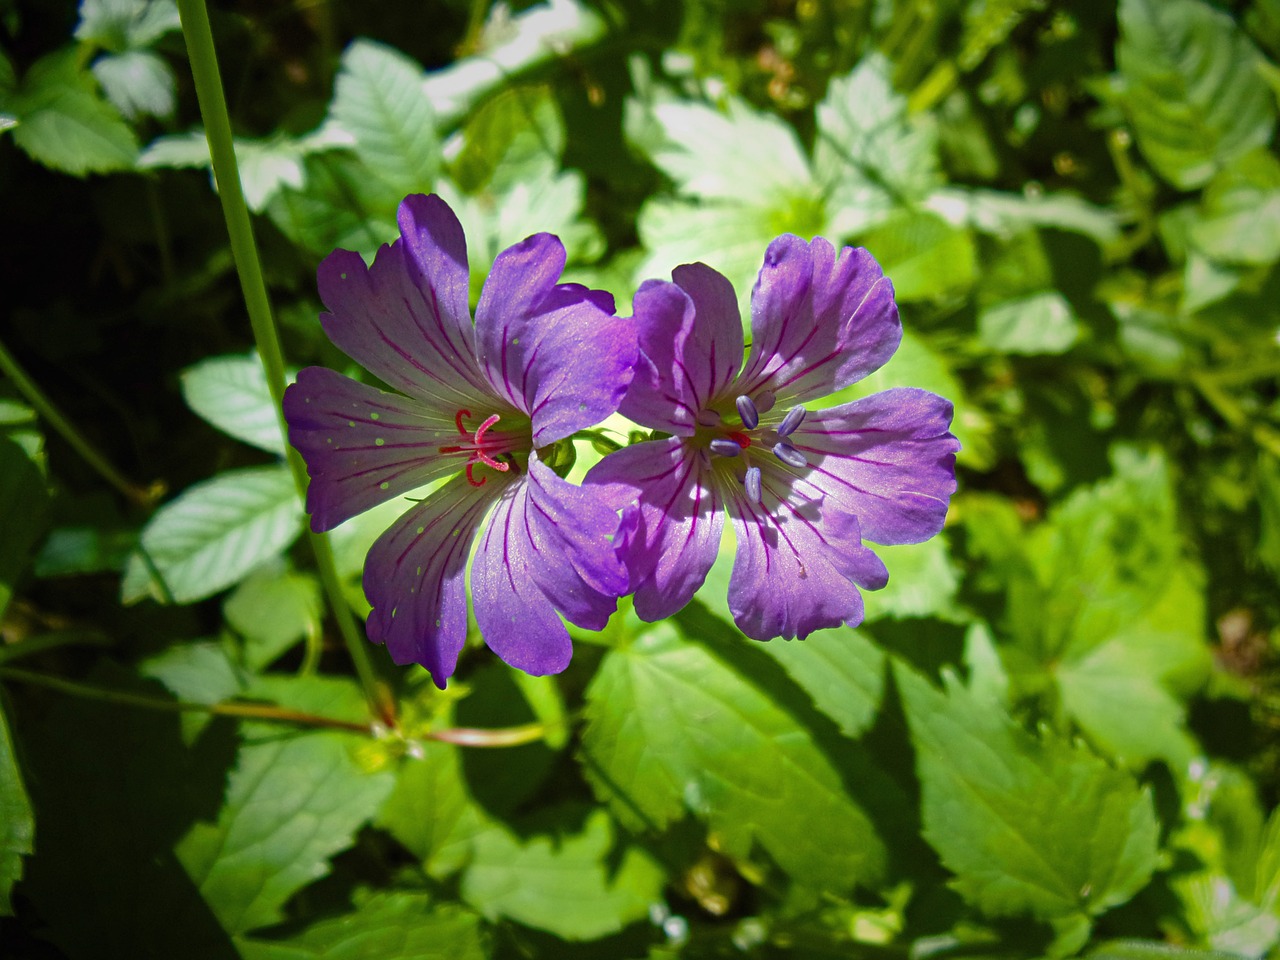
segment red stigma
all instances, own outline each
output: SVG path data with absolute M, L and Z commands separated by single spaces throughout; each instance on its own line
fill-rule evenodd
M 473 486 L 478 487 L 484 484 L 488 478 L 475 479 L 473 472 L 477 463 L 481 463 L 499 472 L 508 472 L 511 468 L 509 463 L 497 460 L 486 450 L 486 446 L 502 448 L 503 440 L 499 438 L 495 442 L 486 440 L 485 433 L 500 420 L 500 416 L 496 414 L 491 415 L 481 423 L 472 436 L 463 425 L 463 419 L 471 417 L 471 411 L 462 408 L 455 415 L 455 423 L 461 436 L 469 439 L 466 443 L 438 448 L 441 454 L 468 453 L 469 457 L 465 467 L 467 481 Z M 500 452 L 498 456 L 509 456 Z
M 468 432 L 464 427 L 462 421 L 464 417 L 471 417 L 471 411 L 464 409 L 459 409 L 455 415 L 455 424 L 460 435 L 466 436 Z
M 745 449 L 751 446 L 751 441 L 749 437 L 746 433 L 737 431 L 727 432 L 727 437 L 737 443 L 741 449 Z

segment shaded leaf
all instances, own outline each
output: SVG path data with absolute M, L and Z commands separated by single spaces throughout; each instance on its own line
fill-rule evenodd
M 181 386 L 184 399 L 192 410 L 214 426 L 231 436 L 271 453 L 284 455 L 284 441 L 279 417 L 268 387 L 261 361 L 255 355 L 210 357 L 184 370 L 181 375 Z
M 10 893 L 15 883 L 22 877 L 23 857 L 32 853 L 34 848 L 35 828 L 34 816 L 14 750 L 4 712 L 0 709 L 0 916 L 12 915 Z

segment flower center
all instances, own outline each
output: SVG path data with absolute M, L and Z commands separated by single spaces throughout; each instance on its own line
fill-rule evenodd
M 489 430 L 502 418 L 497 414 L 489 415 L 473 432 L 464 426 L 464 419 L 473 417 L 470 410 L 460 408 L 455 415 L 455 422 L 460 436 L 465 439 L 462 444 L 439 447 L 440 454 L 464 454 L 468 457 L 465 467 L 467 482 L 478 488 L 487 482 L 487 477 L 475 478 L 474 471 L 478 463 L 504 473 L 514 468 L 519 473 L 519 466 L 511 453 L 521 445 L 518 435 Z
M 750 461 L 768 449 L 778 461 L 798 471 L 809 466 L 808 459 L 788 439 L 801 424 L 808 413 L 803 406 L 793 407 L 779 422 L 761 426 L 761 415 L 770 412 L 775 401 L 771 393 L 764 392 L 754 398 L 744 395 L 736 397 L 735 404 L 741 423 L 741 429 L 734 429 L 734 424 L 721 424 L 719 414 L 715 416 L 715 424 L 710 423 L 711 416 L 698 418 L 714 434 L 706 446 L 712 455 L 720 457 L 743 457 L 748 463 L 742 478 L 748 498 L 757 503 L 761 501 L 761 468 Z

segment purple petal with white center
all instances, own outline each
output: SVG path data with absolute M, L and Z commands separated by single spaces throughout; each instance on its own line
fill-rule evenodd
M 813 631 L 845 623 L 856 626 L 863 618 L 863 602 L 857 586 L 877 590 L 887 583 L 888 573 L 877 556 L 861 544 L 857 518 L 833 504 L 802 500 L 788 488 L 793 476 L 779 466 L 766 465 L 762 470 L 762 501 L 754 504 L 736 487 L 725 489 L 738 546 L 729 587 L 729 606 L 739 630 L 756 640 L 804 638 Z
M 560 610 L 571 622 L 589 629 L 601 629 L 616 608 L 616 598 L 627 590 L 626 574 L 609 538 L 617 531 L 617 514 L 603 503 L 598 491 L 577 487 L 559 478 L 533 454 L 527 479 L 507 486 L 481 538 L 472 570 L 471 585 L 476 620 L 486 644 L 508 664 L 536 676 L 560 672 L 568 665 L 573 651 L 569 636 L 555 611 Z
M 382 391 L 321 367 L 307 367 L 284 393 L 283 407 L 291 444 L 303 455 L 311 479 L 306 496 L 312 529 L 321 533 L 378 504 L 461 469 L 459 460 L 441 455 L 438 448 L 458 441 L 453 418 L 441 418 L 417 401 Z
M 729 281 L 710 267 L 697 262 L 679 267 L 672 273 L 676 282 L 646 281 L 637 292 L 633 307 L 639 345 L 635 379 L 620 409 L 623 414 L 637 423 L 678 435 L 692 435 L 697 425 L 697 414 L 728 389 L 742 364 L 743 336 L 735 294 Z
M 468 273 L 464 235 L 456 217 L 440 197 L 410 196 L 401 205 L 398 218 L 402 236 L 391 245 L 380 247 L 370 268 L 356 252 L 338 250 L 325 259 L 318 271 L 319 292 L 328 312 L 320 316 L 329 339 L 353 359 L 392 386 L 444 412 L 475 406 L 488 392 L 475 359 L 474 333 L 468 309 Z
M 893 355 L 901 339 L 901 327 L 891 285 L 870 253 L 864 249 L 844 247 L 837 258 L 833 245 L 819 237 L 808 243 L 793 235 L 783 235 L 770 244 L 752 296 L 752 349 L 738 386 L 743 394 L 770 389 L 781 406 L 825 396 L 874 372 Z
M 373 608 L 367 622 L 367 633 L 372 642 L 385 644 L 395 663 L 417 662 L 426 668 L 440 689 L 452 674 L 467 633 L 466 562 L 479 527 L 489 507 L 504 488 L 501 481 L 474 488 L 460 475 L 435 491 L 421 503 L 414 506 L 376 540 L 367 557 L 363 580 L 365 594 Z
M 949 431 L 952 415 L 952 403 L 929 392 L 914 388 L 895 388 L 834 408 L 813 412 L 788 440 L 813 464 L 803 475 L 801 487 L 805 485 L 858 517 L 864 538 L 882 544 L 919 543 L 935 535 L 942 528 L 951 495 L 956 491 L 955 454 L 960 444 Z
M 631 320 L 614 317 L 612 296 L 574 284 L 558 284 L 566 258 L 563 246 L 557 237 L 545 233 L 532 236 L 499 254 L 487 279 L 476 312 L 477 352 L 491 391 L 531 417 L 534 445 L 540 448 L 603 420 L 617 410 L 630 380 L 635 358 L 635 334 Z
M 643 620 L 657 621 L 683 608 L 702 585 L 716 557 L 724 525 L 721 499 L 709 465 L 679 437 L 635 444 L 608 455 L 587 474 L 583 485 L 601 490 L 608 504 L 625 511 L 616 547 L 629 572 L 636 612 Z

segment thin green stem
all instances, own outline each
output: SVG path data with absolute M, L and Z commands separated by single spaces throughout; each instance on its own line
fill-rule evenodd
M 0 371 L 4 374 L 44 420 L 65 439 L 94 470 L 125 497 L 142 507 L 150 507 L 158 496 L 159 488 L 149 490 L 135 484 L 122 475 L 77 429 L 48 398 L 0 341 Z
M 281 405 L 285 386 L 285 365 L 239 176 L 231 125 L 217 61 L 205 0 L 178 0 L 183 31 L 233 254 L 256 343 L 264 367 L 282 436 L 288 436 Z M 368 655 L 366 643 L 344 597 L 326 536 L 312 533 L 311 539 L 319 573 L 335 618 L 372 711 L 387 725 L 395 725 L 394 704 L 385 686 L 378 679 Z M 305 466 L 299 454 L 286 444 L 287 456 L 300 496 L 305 496 L 307 481 Z
M 111 639 L 102 633 L 78 630 L 60 630 L 35 636 L 12 644 L 0 645 L 0 664 L 66 646 L 86 645 L 99 646 L 110 646 Z

